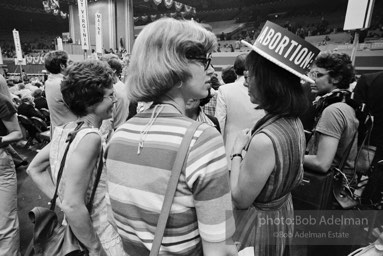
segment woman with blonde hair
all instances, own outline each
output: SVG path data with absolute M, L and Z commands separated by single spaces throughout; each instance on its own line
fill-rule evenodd
M 108 176 L 108 186 L 112 209 L 119 233 L 122 238 L 125 250 L 130 256 L 148 255 L 153 245 L 154 236 L 173 165 L 182 140 L 188 128 L 195 122 L 185 116 L 186 103 L 190 99 L 201 99 L 206 97 L 210 88 L 210 76 L 215 72 L 210 64 L 211 54 L 217 46 L 216 36 L 194 21 L 181 21 L 169 18 L 164 18 L 147 25 L 136 39 L 131 57 L 127 81 L 129 88 L 129 95 L 132 101 L 154 102 L 150 108 L 138 114 L 119 127 L 110 142 L 107 151 L 106 164 Z M 192 139 L 178 183 L 161 246 L 159 255 L 237 255 L 236 249 L 231 238 L 235 228 L 232 210 L 232 206 L 225 151 L 222 138 L 215 128 L 206 124 L 200 124 Z

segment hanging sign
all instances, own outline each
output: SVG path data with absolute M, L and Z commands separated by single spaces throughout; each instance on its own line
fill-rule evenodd
M 59 36 L 57 39 L 57 50 L 63 50 L 63 42 L 61 38 Z
M 78 0 L 78 6 L 80 30 L 80 34 L 82 49 L 85 50 L 89 50 L 89 36 L 88 25 L 87 0 Z
M 13 31 L 13 35 L 15 47 L 16 53 L 16 58 L 19 62 L 20 61 L 23 59 L 22 56 L 22 52 L 20 40 L 19 33 L 15 28 Z
M 4 64 L 3 63 L 3 60 L 1 46 L 0 48 L 0 65 Z
M 366 29 L 370 27 L 371 20 L 374 4 L 374 0 L 349 0 L 348 3 L 345 20 L 344 26 L 344 30 Z
M 96 45 L 96 53 L 102 54 L 102 47 L 103 49 L 102 40 L 102 17 L 101 13 L 97 12 L 95 15 L 95 21 Z

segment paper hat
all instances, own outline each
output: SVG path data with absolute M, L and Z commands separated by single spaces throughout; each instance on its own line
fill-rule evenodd
M 260 34 L 253 45 L 243 40 L 241 42 L 248 47 L 255 51 L 263 57 L 285 69 L 308 82 L 313 83 L 315 82 L 305 74 L 309 72 L 311 64 L 319 53 L 320 50 L 303 39 L 283 28 L 267 20 Z

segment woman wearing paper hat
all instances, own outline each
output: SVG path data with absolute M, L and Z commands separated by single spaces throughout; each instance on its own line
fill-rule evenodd
M 238 135 L 232 151 L 231 160 L 231 178 L 232 198 L 237 209 L 244 209 L 236 211 L 236 220 L 237 230 L 233 240 L 240 244 L 241 249 L 250 246 L 254 246 L 255 255 L 283 255 L 286 248 L 293 236 L 293 225 L 294 217 L 292 201 L 290 192 L 296 187 L 303 177 L 303 159 L 305 148 L 305 140 L 303 127 L 298 117 L 306 110 L 307 102 L 300 79 L 311 80 L 305 75 L 305 71 L 319 51 L 301 39 L 273 23 L 267 22 L 260 35 L 253 46 L 244 41 L 243 43 L 252 49 L 245 62 L 249 72 L 248 82 L 250 99 L 266 111 L 266 116 L 256 123 L 252 129 L 247 129 Z

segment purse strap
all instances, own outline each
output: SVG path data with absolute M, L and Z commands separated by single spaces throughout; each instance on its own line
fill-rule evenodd
M 100 180 L 101 175 L 103 168 L 103 149 L 101 149 L 101 153 L 99 159 L 98 168 L 97 170 L 96 177 L 92 191 L 90 199 L 88 202 L 86 207 L 87 207 L 89 213 L 90 213 L 93 207 L 93 202 L 95 195 L 98 184 Z
M 159 252 L 170 211 L 173 200 L 180 175 L 185 163 L 186 158 L 190 144 L 195 132 L 201 123 L 194 121 L 187 131 L 183 139 L 179 150 L 177 154 L 176 159 L 173 166 L 171 176 L 167 188 L 164 201 L 159 218 L 151 250 L 149 256 L 157 256 Z

